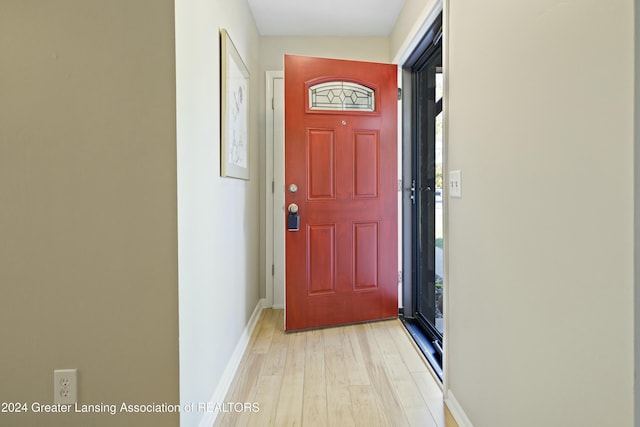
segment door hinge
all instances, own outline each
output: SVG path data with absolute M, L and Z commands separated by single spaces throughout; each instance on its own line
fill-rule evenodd
M 402 88 L 398 88 L 398 100 L 402 100 Z
M 275 111 L 275 104 L 274 97 L 272 97 L 271 107 L 273 111 L 274 109 Z
M 276 275 L 275 274 L 275 266 L 276 265 L 272 264 L 272 276 Z
M 276 182 L 272 181 L 272 193 L 275 193 L 275 183 Z
M 398 192 L 402 192 L 402 179 L 399 179 L 398 182 Z
M 398 271 L 398 284 L 402 284 L 403 282 L 403 275 L 402 271 Z

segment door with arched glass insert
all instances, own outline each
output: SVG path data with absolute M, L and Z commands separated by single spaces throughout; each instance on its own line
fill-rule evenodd
M 285 205 L 288 209 L 283 220 L 286 224 L 286 285 L 285 326 L 287 330 L 303 329 L 395 317 L 398 313 L 397 246 L 397 67 L 393 65 L 293 56 L 285 56 Z

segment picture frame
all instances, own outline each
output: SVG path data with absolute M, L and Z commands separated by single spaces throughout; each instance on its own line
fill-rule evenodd
M 247 68 L 226 30 L 221 28 L 220 32 L 221 70 L 221 80 L 220 84 L 221 96 L 221 176 L 249 180 L 250 176 L 250 150 L 249 127 L 249 90 L 250 76 Z

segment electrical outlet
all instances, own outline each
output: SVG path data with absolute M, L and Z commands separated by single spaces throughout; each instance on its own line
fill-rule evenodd
M 78 369 L 59 369 L 54 371 L 54 404 L 72 404 L 77 403 L 77 397 L 78 393 L 77 384 Z

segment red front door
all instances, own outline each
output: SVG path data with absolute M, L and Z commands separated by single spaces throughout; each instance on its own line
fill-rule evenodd
M 298 206 L 299 230 L 286 230 L 286 284 L 285 327 L 287 331 L 395 317 L 398 311 L 397 258 L 397 69 L 395 65 L 293 56 L 286 55 L 285 63 L 285 212 L 292 203 Z M 284 220 L 295 229 L 295 216 Z

